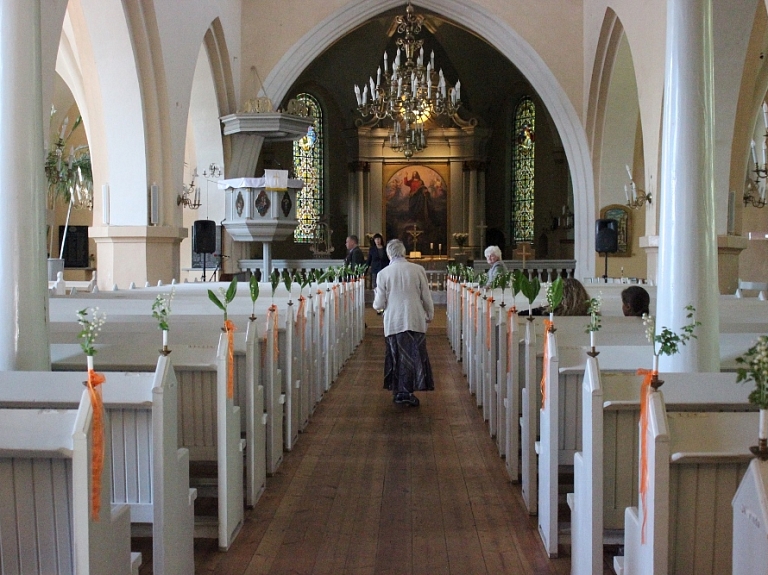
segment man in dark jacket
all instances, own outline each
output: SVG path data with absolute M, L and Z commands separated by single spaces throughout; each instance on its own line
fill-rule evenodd
M 365 257 L 358 245 L 358 237 L 355 235 L 351 235 L 347 237 L 345 244 L 348 251 L 345 260 L 345 264 L 354 266 L 365 263 Z

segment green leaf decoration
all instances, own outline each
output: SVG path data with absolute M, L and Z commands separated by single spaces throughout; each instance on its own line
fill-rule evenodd
M 517 269 L 512 272 L 512 282 L 513 296 L 515 296 L 521 292 L 524 280 L 527 282 L 527 277 L 523 274 L 521 270 Z
M 547 290 L 547 299 L 550 312 L 553 312 L 559 306 L 563 299 L 564 283 L 562 277 L 558 276 L 558 278 L 549 284 Z
M 539 280 L 536 276 L 530 281 L 526 276 L 521 274 L 524 279 L 521 286 L 521 290 L 523 294 L 528 300 L 531 305 L 538 295 L 539 294 L 541 285 Z
M 225 319 L 226 317 L 226 308 L 224 304 L 220 301 L 218 297 L 213 291 L 209 289 L 208 292 L 208 296 L 211 301 L 220 309 L 225 312 Z
M 270 276 L 270 280 L 272 289 L 272 296 L 273 298 L 280 281 L 280 275 L 278 271 L 277 270 L 273 270 Z
M 227 304 L 231 303 L 234 299 L 237 291 L 237 286 L 238 282 L 236 277 L 232 279 L 232 280 L 226 292 L 225 298 Z
M 284 269 L 283 274 L 283 278 L 284 284 L 286 288 L 290 295 L 290 292 L 292 284 L 292 277 L 289 271 Z
M 259 294 L 259 283 L 255 275 L 252 275 L 250 279 L 249 285 L 250 297 L 253 304 L 257 301 Z

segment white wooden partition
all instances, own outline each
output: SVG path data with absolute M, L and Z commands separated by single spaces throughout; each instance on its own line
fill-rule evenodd
M 571 511 L 571 539 L 572 573 L 585 575 L 593 572 L 594 566 L 603 563 L 603 544 L 623 544 L 624 510 L 628 507 L 637 505 L 639 418 L 641 376 L 615 373 L 601 373 L 596 359 L 589 359 L 583 382 L 583 450 L 574 456 L 574 493 L 569 495 L 568 500 Z M 738 411 L 753 410 L 748 401 L 748 387 L 735 385 L 735 374 L 712 373 L 684 374 L 663 374 L 668 399 L 666 406 L 667 411 Z
M 752 460 L 732 502 L 733 512 L 733 568 L 732 575 L 768 575 L 768 462 L 757 458 Z
M 111 461 L 108 436 L 105 437 L 105 458 L 101 481 L 101 504 L 98 521 L 91 519 L 91 493 L 90 486 L 93 412 L 87 391 L 82 391 L 78 410 L 0 409 L 0 496 L 5 503 L 0 508 L 0 564 L 6 574 L 45 575 L 50 573 L 104 575 L 129 575 L 141 558 L 130 553 L 130 511 L 126 505 L 110 505 Z
M 115 372 L 109 373 L 102 387 L 104 404 L 109 422 L 112 467 L 111 503 L 129 506 L 133 536 L 151 535 L 153 539 L 153 573 L 169 575 L 194 572 L 193 542 L 195 489 L 189 489 L 189 450 L 177 448 L 177 383 L 169 358 L 160 356 L 156 371 L 152 374 Z M 69 409 L 77 406 L 88 374 L 75 372 L 0 372 L 0 407 L 27 408 Z
M 628 507 L 626 512 L 624 557 L 615 558 L 614 565 L 619 575 L 685 574 L 690 573 L 709 575 L 729 573 L 732 566 L 732 524 L 730 504 L 751 457 L 748 446 L 753 443 L 758 425 L 758 414 L 751 413 L 667 413 L 662 392 L 654 392 L 649 399 L 648 429 L 647 433 L 648 489 L 645 500 L 641 497 L 638 507 Z
M 522 489 L 523 499 L 529 514 L 536 514 L 538 510 L 538 484 L 536 479 L 537 459 L 535 448 L 537 424 L 527 424 L 527 422 L 538 422 L 539 402 L 539 383 L 536 375 L 541 373 L 537 369 L 536 336 L 534 321 L 526 321 L 525 342 L 525 379 L 525 386 L 522 391 L 522 414 L 520 422 L 521 428 L 520 434 L 521 454 Z
M 549 331 L 543 335 L 547 339 L 548 357 L 544 357 L 544 374 L 545 388 L 542 398 L 540 421 L 540 440 L 536 445 L 538 456 L 538 524 L 545 550 L 551 558 L 558 555 L 558 535 L 557 531 L 558 495 L 559 435 L 558 422 L 560 410 L 559 377 L 559 360 L 556 333 Z M 530 479 L 535 482 L 535 473 Z
M 245 485 L 246 505 L 250 508 L 254 507 L 266 487 L 266 436 L 267 414 L 265 407 L 265 400 L 264 387 L 261 382 L 261 374 L 258 327 L 256 320 L 248 322 L 245 340 L 245 347 L 246 351 L 244 359 L 245 381 L 251 383 L 243 386 L 245 393 L 245 398 L 241 406 L 241 411 L 245 412 L 246 460 L 246 481 Z M 240 358 L 236 355 L 236 364 Z
M 282 381 L 283 375 L 278 366 L 278 339 L 279 335 L 274 328 L 274 322 L 267 322 L 265 330 L 265 337 L 260 340 L 261 351 L 259 355 L 263 358 L 261 362 L 261 379 L 264 383 L 264 393 L 267 417 L 266 428 L 266 470 L 268 476 L 274 474 L 282 461 L 283 455 L 284 412 L 285 398 Z
M 191 461 L 217 461 L 218 518 L 196 518 L 195 537 L 218 538 L 220 549 L 228 549 L 238 532 L 243 520 L 243 455 L 245 441 L 240 438 L 240 408 L 234 405 L 234 399 L 227 399 L 227 336 L 221 332 L 218 348 L 201 345 L 177 345 L 172 351 L 173 364 L 179 387 L 178 404 L 178 421 L 179 445 L 188 449 Z M 97 344 L 96 369 L 103 371 L 148 371 L 155 368 L 156 349 L 153 356 L 151 346 L 131 347 Z M 58 370 L 79 371 L 86 362 L 79 345 L 51 344 L 52 367 Z

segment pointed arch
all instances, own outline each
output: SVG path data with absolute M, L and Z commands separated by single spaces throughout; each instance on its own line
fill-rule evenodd
M 588 143 L 579 115 L 555 76 L 535 50 L 516 31 L 492 13 L 471 0 L 421 0 L 420 6 L 440 14 L 458 24 L 472 30 L 511 61 L 528 80 L 548 110 L 560 135 L 569 164 L 574 192 L 576 274 L 580 277 L 594 275 L 594 237 L 591 224 L 595 213 L 594 184 Z M 281 101 L 295 81 L 316 55 L 356 27 L 373 17 L 401 5 L 401 0 L 362 0 L 345 5 L 318 24 L 288 50 L 266 78 L 262 89 L 275 101 Z

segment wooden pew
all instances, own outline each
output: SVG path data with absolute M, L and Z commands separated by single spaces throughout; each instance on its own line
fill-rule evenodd
M 112 470 L 111 500 L 113 504 L 125 504 L 130 508 L 133 536 L 151 535 L 153 539 L 153 573 L 164 574 L 190 573 L 194 571 L 193 538 L 195 489 L 189 489 L 189 451 L 177 448 L 177 383 L 169 358 L 160 356 L 154 373 L 110 373 L 102 388 L 104 404 L 111 430 Z M 0 407 L 7 408 L 69 409 L 77 406 L 87 374 L 74 372 L 0 372 Z
M 648 472 L 648 489 L 645 502 L 641 499 L 638 506 L 627 508 L 625 518 L 624 556 L 614 558 L 614 566 L 618 575 L 638 575 L 692 573 L 707 575 L 729 573 L 732 566 L 732 528 L 731 501 L 751 459 L 749 445 L 754 442 L 758 425 L 758 413 L 667 413 L 662 391 L 650 394 L 647 436 Z M 642 533 L 644 520 L 646 524 L 644 538 Z
M 110 505 L 111 464 L 109 437 L 105 437 L 105 458 L 101 481 L 101 503 L 98 522 L 91 518 L 91 453 L 93 413 L 88 392 L 82 390 L 78 410 L 1 409 L 0 414 L 0 496 L 5 503 L 0 508 L 0 561 L 4 573 L 40 574 L 57 573 L 104 575 L 137 573 L 142 556 L 130 553 L 130 511 L 126 505 Z
M 179 387 L 179 416 L 178 420 L 179 446 L 188 448 L 191 461 L 217 461 L 217 477 L 218 517 L 196 517 L 195 537 L 218 538 L 220 549 L 227 550 L 237 535 L 243 520 L 243 455 L 245 441 L 240 438 L 240 412 L 233 399 L 227 399 L 227 366 L 228 344 L 226 334 L 221 334 L 218 347 L 177 345 L 173 349 L 173 364 Z M 97 371 L 148 371 L 154 369 L 151 346 L 131 347 L 96 344 L 97 353 L 96 361 Z M 64 371 L 79 371 L 86 362 L 78 344 L 53 344 L 50 349 L 53 369 Z
M 603 544 L 623 544 L 624 511 L 628 507 L 637 505 L 638 473 L 637 447 L 639 439 L 638 427 L 642 376 L 614 373 L 601 373 L 597 359 L 589 358 L 584 376 L 582 398 L 583 449 L 574 456 L 574 493 L 568 495 L 568 503 L 571 509 L 571 543 L 572 571 L 573 575 L 592 573 L 595 566 L 603 563 Z M 704 373 L 692 374 L 677 373 L 663 375 L 667 411 L 754 411 L 748 402 L 749 386 L 735 385 L 736 375 L 729 373 Z

